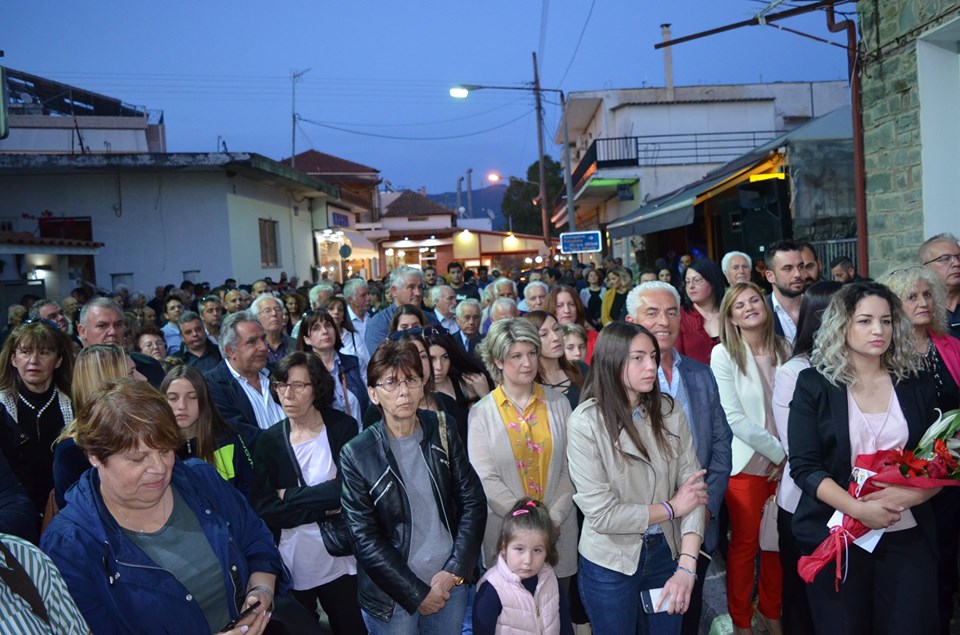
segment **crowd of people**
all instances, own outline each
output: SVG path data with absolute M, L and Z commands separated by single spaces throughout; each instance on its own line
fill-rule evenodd
M 821 280 L 823 267 L 811 244 L 784 241 L 768 246 L 760 263 L 740 251 L 711 259 L 687 256 L 635 272 L 619 264 L 499 271 L 399 266 L 381 281 L 353 279 L 298 287 L 295 280 L 157 287 L 154 299 L 120 288 L 110 297 L 79 289 L 66 301 L 24 297 L 22 321 L 9 323 L 0 353 L 0 633 L 320 633 L 322 620 L 333 633 L 573 633 L 587 625 L 596 633 L 700 633 L 704 580 L 715 555 L 726 562 L 726 599 L 734 632 L 803 633 L 948 633 L 958 586 L 960 488 L 918 489 L 890 486 L 856 500 L 846 490 L 856 455 L 915 445 L 938 414 L 960 407 L 960 243 L 943 233 L 919 246 L 917 264 L 887 273 L 877 282 L 859 278 L 847 258 L 828 263 L 833 280 Z M 797 575 L 797 562 L 830 536 L 828 522 L 837 511 L 885 533 L 871 551 L 850 545 L 841 582 L 830 567 L 808 584 Z

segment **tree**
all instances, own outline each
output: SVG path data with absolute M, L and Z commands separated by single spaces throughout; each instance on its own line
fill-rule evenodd
M 528 166 L 525 181 L 511 177 L 509 186 L 505 192 L 502 203 L 502 211 L 509 224 L 511 219 L 514 232 L 535 235 L 543 235 L 539 197 L 539 160 Z M 564 187 L 560 163 L 545 155 L 547 209 L 548 216 L 552 215 L 554 201 Z M 555 228 L 548 220 L 551 235 L 556 235 Z

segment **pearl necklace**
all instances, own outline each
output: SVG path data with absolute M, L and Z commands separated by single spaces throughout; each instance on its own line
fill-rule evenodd
M 40 439 L 40 418 L 48 407 L 52 404 L 59 393 L 57 388 L 55 386 L 50 397 L 44 405 L 38 409 L 32 404 L 18 391 L 18 397 L 21 402 L 36 413 L 36 438 L 39 443 Z

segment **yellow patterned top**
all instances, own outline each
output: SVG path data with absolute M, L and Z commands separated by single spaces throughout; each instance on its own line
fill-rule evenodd
M 546 484 L 552 450 L 552 435 L 548 420 L 548 411 L 544 396 L 544 389 L 540 384 L 534 384 L 533 397 L 521 413 L 516 406 L 506 395 L 499 385 L 494 391 L 493 397 L 497 405 L 506 430 L 509 436 L 514 455 L 516 466 L 526 495 L 542 501 Z

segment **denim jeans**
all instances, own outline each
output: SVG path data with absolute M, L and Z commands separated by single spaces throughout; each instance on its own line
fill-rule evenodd
M 405 609 L 397 605 L 390 620 L 385 622 L 363 611 L 362 615 L 370 635 L 447 635 L 460 633 L 462 626 L 467 604 L 468 589 L 467 585 L 453 586 L 450 592 L 450 597 L 441 611 L 430 616 L 423 616 L 416 612 L 412 615 L 407 613 Z
M 581 556 L 579 560 L 578 583 L 580 594 L 594 632 L 603 634 L 676 635 L 680 633 L 683 616 L 664 613 L 647 614 L 642 610 L 641 591 L 662 587 L 676 571 L 677 565 L 662 533 L 645 537 L 636 573 L 627 575 L 606 568 L 590 561 Z

